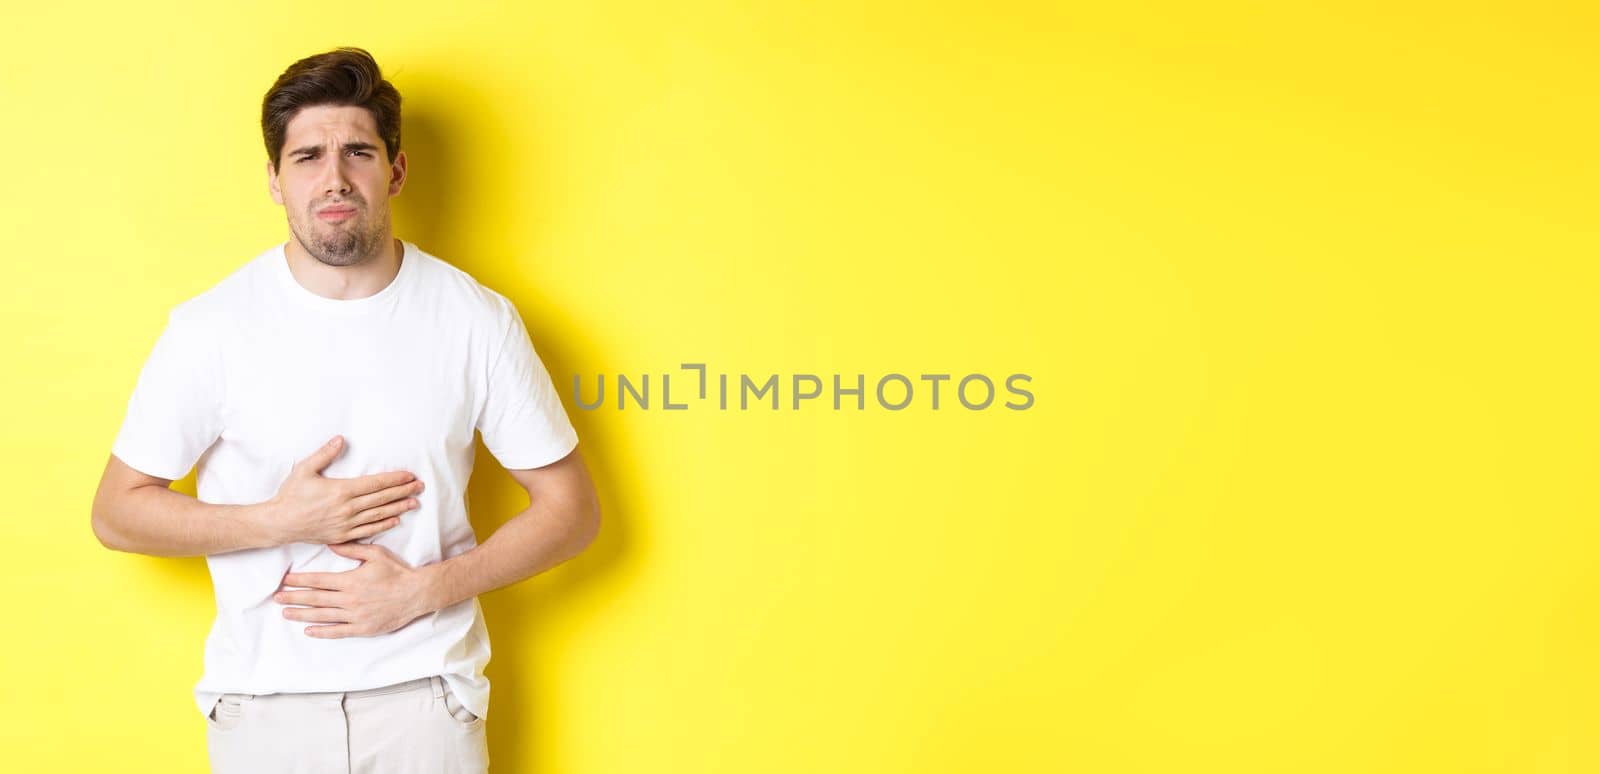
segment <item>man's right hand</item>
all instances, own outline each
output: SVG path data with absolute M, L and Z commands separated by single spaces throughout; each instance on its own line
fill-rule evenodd
M 324 544 L 342 543 L 373 535 L 398 525 L 401 513 L 419 507 L 420 503 L 410 496 L 422 491 L 423 485 L 411 472 L 395 471 L 345 479 L 327 478 L 320 474 L 343 450 L 343 437 L 335 436 L 328 443 L 294 465 L 288 477 L 268 504 L 271 523 L 262 525 L 277 537 L 279 543 L 302 542 Z

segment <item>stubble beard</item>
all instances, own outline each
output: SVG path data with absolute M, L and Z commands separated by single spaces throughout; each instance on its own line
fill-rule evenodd
M 369 224 L 359 209 L 357 218 L 341 223 L 320 223 L 313 214 L 309 222 L 297 224 L 291 220 L 290 226 L 295 236 L 307 253 L 326 265 L 338 267 L 345 267 L 360 264 L 370 259 L 383 248 L 383 236 L 389 213 L 384 211 L 378 221 Z

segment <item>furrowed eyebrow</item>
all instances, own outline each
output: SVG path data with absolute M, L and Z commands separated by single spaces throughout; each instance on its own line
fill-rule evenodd
M 350 142 L 342 144 L 341 149 L 345 151 L 358 150 L 376 151 L 378 149 L 376 145 L 364 142 Z M 322 149 L 320 145 L 308 145 L 289 152 L 288 156 L 312 155 L 319 153 Z

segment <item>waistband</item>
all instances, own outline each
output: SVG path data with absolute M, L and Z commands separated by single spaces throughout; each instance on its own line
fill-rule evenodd
M 440 676 L 430 676 L 369 689 L 346 691 L 322 692 L 289 692 L 253 695 L 249 694 L 228 694 L 246 701 L 269 697 L 280 697 L 307 700 L 330 700 L 355 699 L 407 692 L 431 691 L 434 698 L 442 699 L 446 691 L 445 683 Z
M 346 698 L 359 698 L 412 691 L 432 690 L 435 697 L 443 697 L 443 682 L 440 676 L 430 676 L 382 687 L 353 691 L 343 692 Z

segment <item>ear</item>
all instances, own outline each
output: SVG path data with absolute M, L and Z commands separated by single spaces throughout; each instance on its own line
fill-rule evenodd
M 391 177 L 387 194 L 391 197 L 397 196 L 401 191 L 407 178 L 407 158 L 404 150 L 397 153 L 395 158 L 391 165 Z
M 283 198 L 279 186 L 276 172 L 270 159 L 266 163 L 266 170 L 268 177 L 269 192 L 274 202 L 283 206 Z

